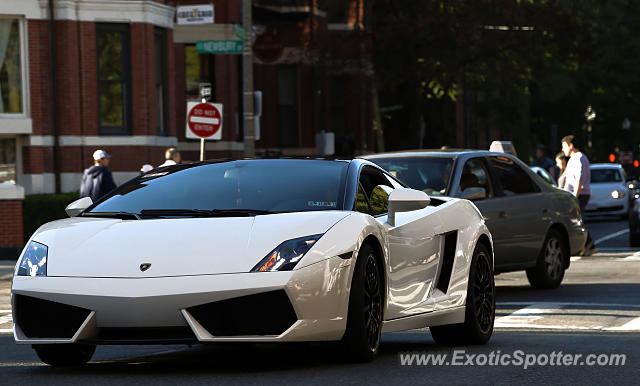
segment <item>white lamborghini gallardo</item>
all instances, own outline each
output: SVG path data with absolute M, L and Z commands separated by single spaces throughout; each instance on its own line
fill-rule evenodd
M 186 164 L 156 169 L 127 182 L 95 203 L 85 197 L 66 207 L 70 218 L 44 224 L 30 238 L 17 263 L 12 288 L 14 336 L 17 343 L 32 345 L 43 362 L 53 365 L 77 365 L 89 361 L 97 344 L 150 344 L 231 342 L 341 341 L 351 360 L 370 361 L 378 350 L 381 333 L 428 327 L 436 342 L 446 344 L 483 344 L 491 337 L 495 314 L 492 239 L 479 211 L 469 200 L 428 197 L 424 192 L 409 189 L 374 164 L 364 160 L 264 159 Z

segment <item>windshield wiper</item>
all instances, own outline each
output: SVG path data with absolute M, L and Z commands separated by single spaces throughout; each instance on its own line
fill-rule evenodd
M 121 211 L 117 212 L 86 212 L 82 214 L 82 216 L 93 217 L 116 218 L 127 220 L 140 220 L 140 214 Z
M 214 209 L 210 210 L 200 209 L 144 209 L 139 213 L 144 216 L 176 216 L 183 217 L 181 216 L 204 217 L 227 217 L 250 216 L 272 214 L 276 213 L 268 211 L 256 209 Z
M 209 212 L 214 215 L 218 215 L 222 216 L 238 214 L 244 214 L 248 216 L 275 214 L 276 212 L 269 211 L 256 209 L 214 209 Z

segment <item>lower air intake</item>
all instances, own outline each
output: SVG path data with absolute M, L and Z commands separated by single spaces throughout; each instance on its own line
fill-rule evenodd
M 244 336 L 267 335 L 280 335 L 297 321 L 297 316 L 284 290 L 278 290 L 199 305 L 187 309 L 191 316 L 196 320 L 213 336 Z
M 16 319 L 17 324 L 25 335 L 29 338 L 63 338 L 68 339 L 72 338 L 92 311 L 86 309 L 69 305 L 23 295 L 14 295 L 14 303 Z

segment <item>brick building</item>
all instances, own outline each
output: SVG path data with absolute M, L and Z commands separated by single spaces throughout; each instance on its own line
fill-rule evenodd
M 213 100 L 224 105 L 223 140 L 206 142 L 206 158 L 243 157 L 243 141 L 241 55 L 198 54 L 195 43 L 201 40 L 238 40 L 242 0 L 184 1 L 149 0 L 1 0 L 0 5 L 0 253 L 14 253 L 23 243 L 21 209 L 24 195 L 77 191 L 83 170 L 92 163 L 91 155 L 98 147 L 113 155 L 111 168 L 118 185 L 136 175 L 142 164 L 160 165 L 166 147 L 177 146 L 186 160 L 198 160 L 199 141 L 185 139 L 186 101 L 198 98 L 199 83 L 212 83 Z M 255 144 L 257 154 L 316 155 L 316 134 L 324 131 L 336 133 L 336 155 L 349 156 L 372 148 L 372 68 L 368 54 L 370 46 L 366 29 L 370 4 L 364 0 L 253 0 L 254 44 L 254 89 L 263 91 L 263 106 L 259 139 Z M 176 6 L 214 4 L 214 24 L 176 25 Z

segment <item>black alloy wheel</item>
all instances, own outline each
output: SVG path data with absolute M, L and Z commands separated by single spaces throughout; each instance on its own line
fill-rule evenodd
M 479 256 L 476 262 L 471 294 L 473 303 L 473 311 L 476 317 L 480 331 L 484 334 L 489 333 L 492 328 L 495 315 L 494 309 L 495 307 L 495 293 L 493 273 L 486 255 L 484 251 L 482 251 L 483 256 Z
M 355 362 L 367 362 L 373 360 L 379 348 L 382 328 L 384 296 L 384 273 L 379 257 L 373 247 L 365 243 L 358 253 L 352 278 L 346 329 L 342 341 L 343 352 L 348 360 Z
M 465 309 L 465 319 L 463 323 L 430 327 L 430 331 L 437 344 L 444 345 L 478 345 L 487 343 L 492 334 L 495 318 L 495 285 L 490 252 L 484 244 L 478 244 L 475 248 L 470 268 Z
M 364 292 L 364 317 L 368 340 L 369 344 L 368 348 L 372 351 L 376 351 L 379 345 L 381 324 L 382 308 L 382 298 L 381 291 L 380 274 L 377 262 L 375 257 L 372 253 L 367 256 Z

